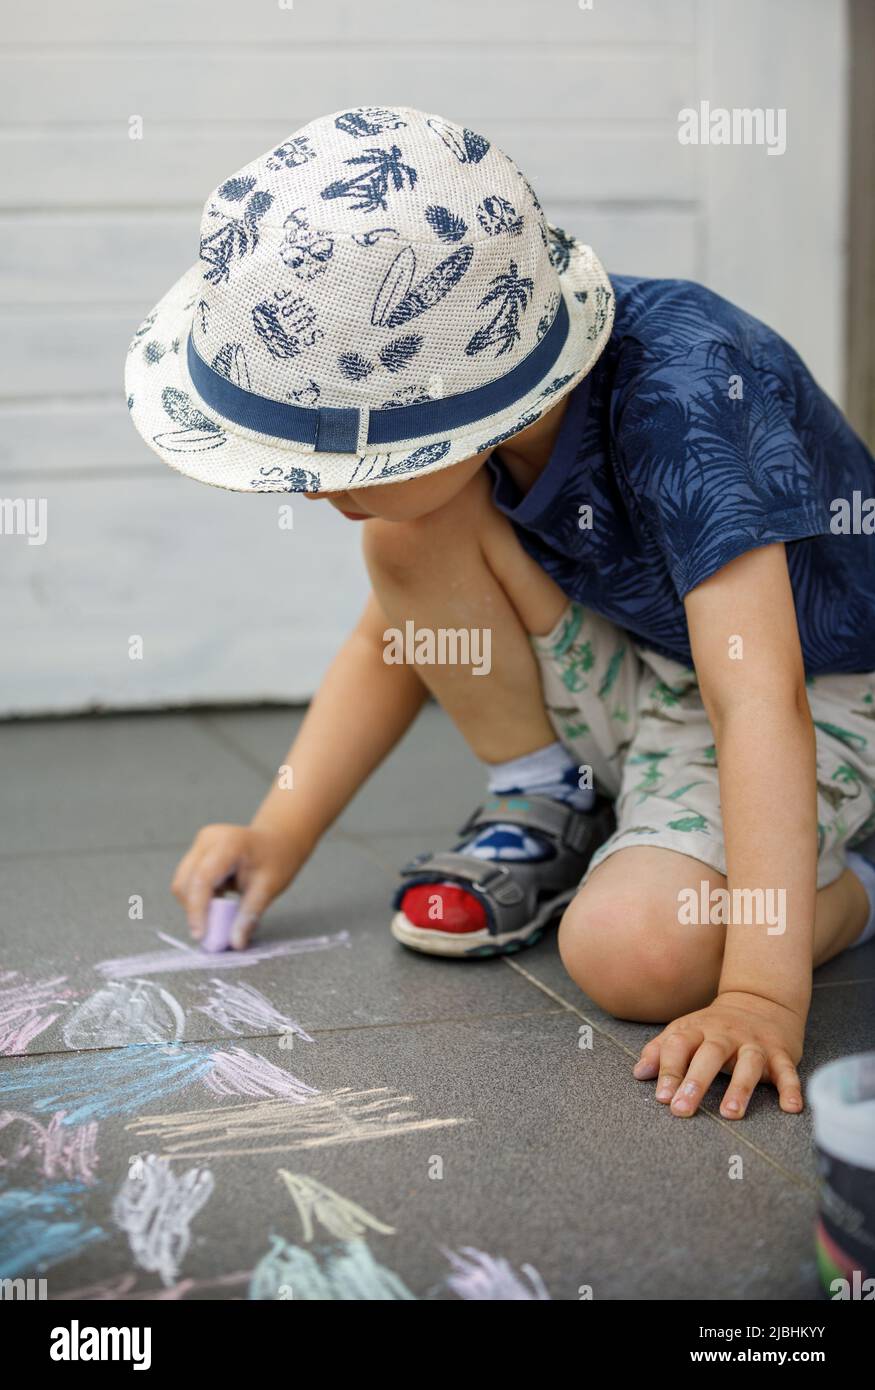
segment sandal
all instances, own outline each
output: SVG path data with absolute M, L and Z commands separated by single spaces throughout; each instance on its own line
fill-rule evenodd
M 426 953 L 460 957 L 480 957 L 512 952 L 537 942 L 550 920 L 558 915 L 573 898 L 594 852 L 613 832 L 615 821 L 612 803 L 600 795 L 593 810 L 586 813 L 543 795 L 513 795 L 489 798 L 458 831 L 461 837 L 495 823 L 513 824 L 535 832 L 553 848 L 553 857 L 535 861 L 490 861 L 455 851 L 419 854 L 400 870 L 402 881 L 392 901 L 397 910 L 391 924 L 392 935 L 404 945 Z M 436 898 L 442 883 L 458 884 L 483 906 L 486 924 L 482 929 L 451 930 L 436 921 L 434 927 L 415 926 L 400 909 L 406 891 L 416 884 L 434 885 Z

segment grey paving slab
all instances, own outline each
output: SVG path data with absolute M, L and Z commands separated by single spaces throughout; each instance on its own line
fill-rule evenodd
M 816 1295 L 812 1254 L 813 1189 L 792 1181 L 729 1127 L 704 1118 L 675 1124 L 631 1082 L 614 1045 L 597 1036 L 592 1050 L 580 1049 L 577 1017 L 564 1013 L 325 1033 L 276 1065 L 260 1043 L 213 1046 L 207 1044 L 0 1061 L 0 1105 L 25 1117 L 0 1132 L 15 1187 L 0 1195 L 0 1274 L 48 1277 L 50 1298 L 101 1292 L 123 1297 L 306 1298 L 528 1299 L 578 1300 L 587 1285 L 595 1298 L 809 1299 Z M 64 1145 L 41 1143 L 34 1119 L 45 1129 L 64 1102 Z
M 63 854 L 13 859 L 3 866 L 4 919 L 15 925 L 4 941 L 3 969 L 14 974 L 0 984 L 0 1051 L 36 1052 L 114 1045 L 126 1041 L 192 1039 L 264 1033 L 287 1034 L 292 1023 L 305 1030 L 551 1008 L 544 994 L 494 961 L 461 962 L 426 959 L 398 946 L 389 933 L 391 880 L 387 872 L 355 845 L 342 840 L 324 841 L 291 889 L 266 914 L 252 949 L 210 957 L 192 948 L 181 911 L 168 890 L 177 851 Z M 131 898 L 142 899 L 142 918 L 129 916 Z
M 800 1068 L 803 1086 L 816 1068 L 839 1057 L 875 1048 L 875 982 L 826 984 L 822 979 L 832 963 L 816 973 L 804 1055 Z M 555 933 L 550 933 L 538 944 L 513 959 L 508 966 L 545 986 L 554 996 L 566 1002 L 620 1047 L 628 1058 L 626 1065 L 630 1068 L 644 1044 L 660 1030 L 659 1025 L 646 1025 L 613 1018 L 574 985 L 565 971 L 557 950 Z M 812 1117 L 808 1110 L 795 1117 L 780 1112 L 772 1088 L 758 1087 L 744 1120 L 736 1127 L 743 1129 L 746 1140 L 757 1145 L 803 1181 L 813 1181 Z M 709 1108 L 716 1112 L 726 1084 L 712 1087 L 705 1100 Z M 845 954 L 871 958 L 873 947 L 867 946 Z M 860 973 L 861 981 L 872 973 L 864 962 Z M 652 1094 L 652 1083 L 635 1083 Z
M 436 705 L 426 705 L 410 732 L 376 772 L 337 823 L 341 829 L 357 833 L 375 834 L 421 827 L 427 829 L 460 824 L 484 795 L 484 771 L 449 720 Z M 204 716 L 203 724 L 261 767 L 269 780 L 291 743 L 300 717 L 293 711 L 263 711 L 256 717 L 246 713 Z
M 212 821 L 247 821 L 265 792 L 263 779 L 236 754 L 225 749 L 187 714 L 98 718 L 93 720 L 20 722 L 0 725 L 0 764 L 3 768 L 3 858 L 13 854 L 178 844 L 184 848 L 200 825 Z
M 814 982 L 815 988 L 830 987 L 853 982 L 875 982 L 875 941 L 870 941 L 865 945 L 845 951 L 815 971 Z

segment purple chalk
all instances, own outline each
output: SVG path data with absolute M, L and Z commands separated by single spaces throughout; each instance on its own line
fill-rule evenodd
M 235 897 L 213 897 L 210 902 L 207 915 L 206 930 L 200 944 L 202 950 L 211 953 L 218 953 L 230 949 L 232 927 L 239 909 L 239 899 Z

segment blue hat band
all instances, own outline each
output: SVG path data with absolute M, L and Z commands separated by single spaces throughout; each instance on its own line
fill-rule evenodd
M 404 406 L 379 408 L 367 412 L 366 445 L 376 447 L 433 436 L 490 418 L 518 402 L 545 377 L 559 357 L 569 334 L 569 314 L 563 297 L 550 328 L 527 356 L 507 374 L 472 390 Z M 362 453 L 359 446 L 363 412 L 356 408 L 315 408 L 272 400 L 237 385 L 206 363 L 197 352 L 190 332 L 187 343 L 187 361 L 190 378 L 202 401 L 220 416 L 254 432 L 311 447 L 315 453 Z

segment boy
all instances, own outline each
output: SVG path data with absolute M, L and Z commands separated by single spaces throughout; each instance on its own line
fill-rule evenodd
M 574 981 L 612 1014 L 669 1025 L 644 1048 L 635 1071 L 677 1115 L 692 1115 L 720 1070 L 731 1075 L 720 1111 L 739 1119 L 761 1080 L 774 1084 L 785 1112 L 803 1107 L 798 1071 L 814 966 L 875 933 L 875 865 L 851 850 L 875 829 L 875 562 L 868 511 L 857 528 L 834 528 L 836 500 L 873 495 L 875 462 L 789 346 L 762 324 L 695 284 L 607 276 L 591 250 L 547 223 L 533 190 L 511 160 L 475 132 L 411 109 L 365 107 L 317 120 L 221 185 L 205 207 L 199 260 L 138 330 L 128 358 L 128 399 L 135 425 L 164 460 L 196 480 L 243 491 L 304 492 L 360 523 L 372 590 L 358 625 L 333 662 L 286 760 L 294 768 L 295 794 L 274 785 L 249 827 L 206 826 L 179 865 L 173 885 L 198 938 L 212 891 L 232 878 L 243 893 L 235 945 L 244 946 L 264 908 L 291 882 L 322 834 L 405 731 L 431 691 L 488 770 L 488 797 L 451 850 L 422 856 L 403 870 L 392 931 L 409 948 L 460 956 L 520 948 L 561 912 L 559 952 Z M 488 663 L 437 662 L 428 640 L 401 664 L 388 662 L 388 643 L 407 633 L 483 639 Z

